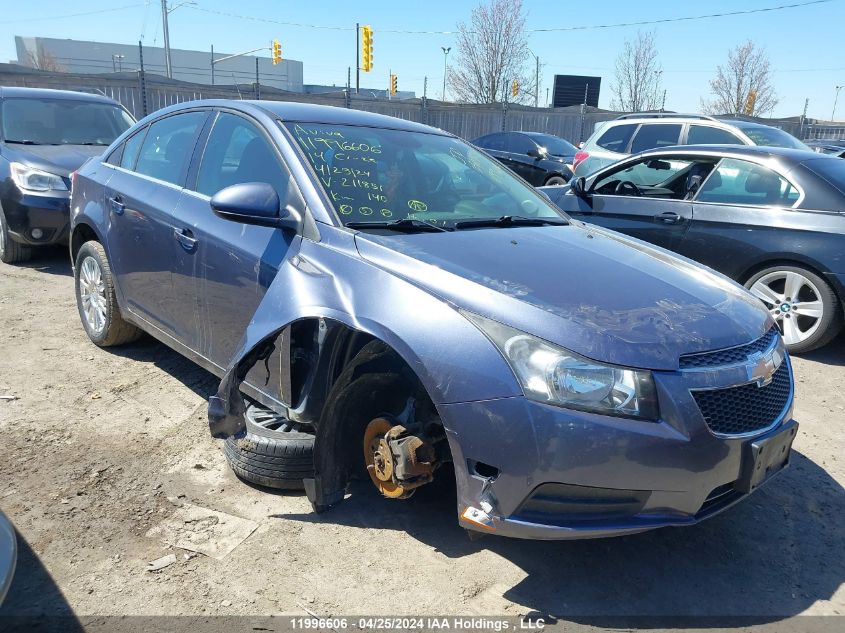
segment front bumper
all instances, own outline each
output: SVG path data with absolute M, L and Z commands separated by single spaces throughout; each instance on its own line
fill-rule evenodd
M 30 246 L 40 246 L 54 244 L 66 244 L 68 240 L 70 208 L 70 196 L 68 192 L 23 193 L 17 190 L 13 195 L 2 200 L 2 207 L 11 237 L 17 242 Z M 37 229 L 41 231 L 42 236 L 36 237 L 32 232 Z
M 651 422 L 598 415 L 541 404 L 519 397 L 440 406 L 447 430 L 457 479 L 459 520 L 463 527 L 505 536 L 536 539 L 573 539 L 624 535 L 667 526 L 691 525 L 715 514 L 747 496 L 749 487 L 742 484 L 748 464 L 749 444 L 783 433 L 793 435 L 798 425 L 792 420 L 793 394 L 791 389 L 787 405 L 772 425 L 755 434 L 738 437 L 719 437 L 709 430 L 690 391 L 724 380 L 724 372 L 680 372 L 655 375 L 661 403 L 661 422 Z

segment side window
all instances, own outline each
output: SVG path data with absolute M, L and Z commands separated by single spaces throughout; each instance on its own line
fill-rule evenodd
M 631 154 L 650 149 L 670 146 L 678 144 L 681 131 L 683 125 L 677 124 L 642 124 L 631 145 Z
M 735 135 L 729 131 L 714 127 L 701 125 L 691 125 L 688 134 L 687 144 L 691 145 L 710 144 L 745 144 Z
M 531 150 L 536 149 L 536 144 L 523 134 L 509 134 L 505 151 L 516 154 L 525 155 Z
M 289 200 L 289 193 L 296 189 L 290 185 L 291 176 L 288 170 L 281 165 L 271 145 L 256 125 L 239 116 L 224 112 L 219 114 L 206 144 L 198 174 L 196 189 L 199 193 L 210 196 L 231 185 L 249 182 L 263 182 L 272 185 L 276 190 L 283 205 Z
M 697 202 L 770 206 L 792 206 L 800 195 L 797 189 L 788 181 L 770 169 L 746 161 L 734 159 L 724 159 L 717 168 L 703 184 L 696 198 Z
M 119 165 L 125 169 L 134 170 L 136 161 L 142 144 L 149 127 L 146 127 L 136 133 L 123 143 L 122 155 L 120 157 Z
M 596 142 L 598 146 L 610 151 L 621 153 L 625 152 L 631 137 L 638 124 L 624 124 L 620 125 L 610 126 L 599 138 Z
M 115 148 L 107 157 L 104 162 L 111 165 L 116 166 L 120 165 L 125 145 L 125 141 Z
M 687 193 L 687 181 L 694 165 L 696 172 L 700 169 L 699 165 L 687 160 L 678 160 L 648 159 L 640 161 L 621 170 L 616 171 L 596 181 L 592 189 L 593 193 L 604 195 L 612 195 L 617 193 L 616 188 L 622 182 L 634 183 L 640 190 L 641 195 L 648 197 L 662 197 L 681 198 Z M 619 194 L 626 195 L 636 195 L 632 188 L 620 189 Z M 702 165 L 702 169 L 707 169 L 708 165 Z
M 194 146 L 198 130 L 207 116 L 207 111 L 197 111 L 167 117 L 153 123 L 149 128 L 140 151 L 135 171 L 142 174 L 181 186 Z
M 479 147 L 486 149 L 500 151 L 505 151 L 505 142 L 506 136 L 503 134 L 491 134 L 480 139 Z

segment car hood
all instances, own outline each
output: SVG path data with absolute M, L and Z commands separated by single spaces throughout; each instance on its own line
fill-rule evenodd
M 72 145 L 68 144 L 58 145 L 31 145 L 3 144 L 3 154 L 11 161 L 23 162 L 27 165 L 66 177 L 83 165 L 90 158 L 101 154 L 108 148 L 104 146 Z
M 747 343 L 763 335 L 772 324 L 762 304 L 734 282 L 703 267 L 635 239 L 603 229 L 576 223 L 566 226 L 495 228 L 438 233 L 390 234 L 359 233 L 355 236 L 358 252 L 366 260 L 435 294 L 457 307 L 491 318 L 596 360 L 626 366 L 660 370 L 677 370 L 679 355 L 724 348 Z

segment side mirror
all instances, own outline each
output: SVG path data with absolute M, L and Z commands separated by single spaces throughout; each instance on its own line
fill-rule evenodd
M 225 188 L 216 193 L 210 200 L 210 205 L 213 212 L 221 218 L 240 223 L 281 228 L 297 231 L 301 228 L 302 219 L 299 213 L 289 205 L 282 211 L 278 192 L 268 183 L 252 182 L 233 185 Z
M 575 195 L 579 197 L 586 197 L 587 195 L 585 188 L 585 177 L 578 177 L 571 179 L 570 184 L 570 191 Z
M 545 157 L 545 153 L 543 152 L 538 148 L 533 148 L 527 152 L 527 155 L 531 157 L 536 159 L 540 159 Z

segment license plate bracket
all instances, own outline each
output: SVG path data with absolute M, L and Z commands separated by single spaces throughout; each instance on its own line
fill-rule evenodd
M 736 484 L 737 490 L 744 493 L 749 493 L 754 490 L 765 481 L 788 465 L 791 447 L 798 428 L 798 423 L 793 420 L 789 420 L 774 433 L 749 441 L 743 446 L 742 473 Z

